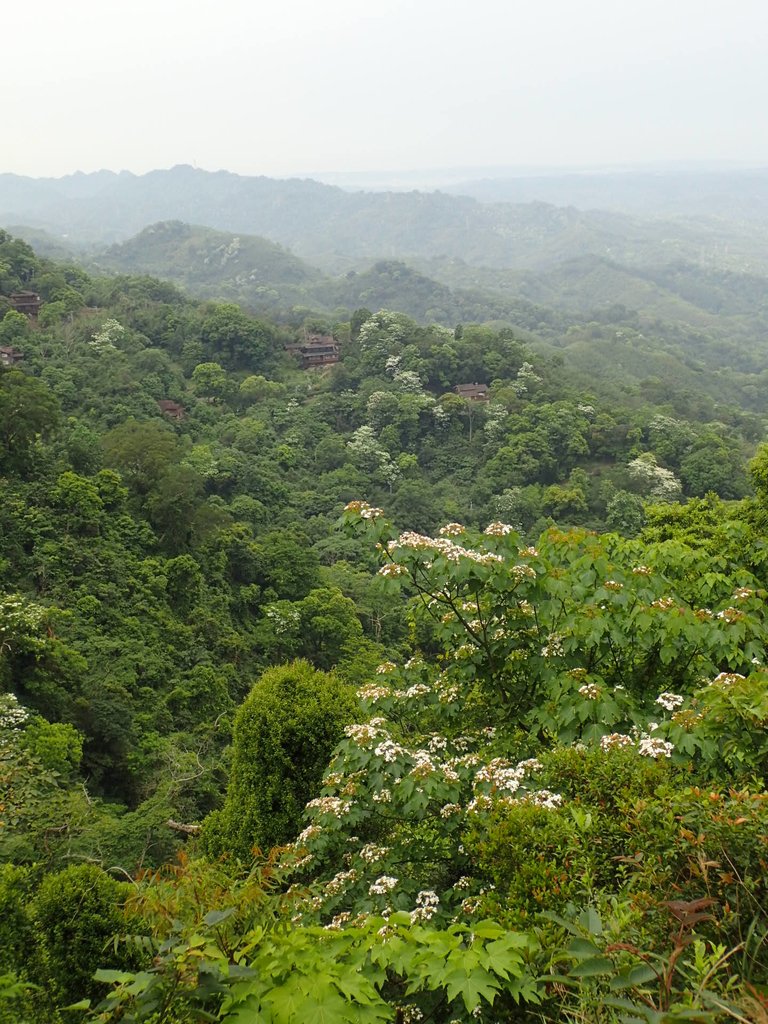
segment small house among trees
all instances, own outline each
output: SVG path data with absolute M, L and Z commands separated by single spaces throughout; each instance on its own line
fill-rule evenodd
M 158 407 L 162 413 L 170 419 L 178 421 L 182 420 L 185 415 L 185 408 L 180 404 L 172 400 L 165 399 L 157 401 Z
M 457 385 L 454 389 L 455 393 L 466 400 L 473 401 L 489 401 L 488 385 L 483 384 L 471 383 Z
M 339 344 L 332 335 L 323 335 L 316 333 L 306 334 L 302 341 L 287 345 L 286 350 L 300 359 L 303 368 L 335 364 L 339 361 L 340 349 Z
M 42 300 L 39 294 L 33 291 L 27 290 L 23 290 L 10 294 L 9 300 L 13 309 L 32 318 L 37 318 L 42 303 Z
M 16 365 L 24 359 L 24 354 L 13 347 L 9 346 L 0 347 L 0 365 L 7 367 L 12 367 Z

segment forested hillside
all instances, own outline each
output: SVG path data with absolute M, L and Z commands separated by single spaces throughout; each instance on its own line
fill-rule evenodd
M 395 258 L 408 259 L 441 256 L 464 259 L 468 264 L 499 268 L 542 269 L 566 260 L 590 254 L 633 264 L 650 262 L 663 252 L 668 261 L 684 259 L 745 272 L 766 272 L 766 220 L 741 216 L 643 216 L 540 202 L 481 202 L 468 196 L 433 192 L 350 192 L 311 180 L 250 177 L 180 166 L 139 176 L 128 173 L 77 174 L 58 179 L 30 179 L 0 174 L 0 224 L 28 224 L 76 242 L 103 244 L 124 240 L 157 221 L 176 220 L 229 232 L 262 235 L 328 271 L 341 272 L 356 268 L 360 261 Z M 738 186 L 730 190 L 738 198 Z
M 152 1022 L 438 1021 L 764 1021 L 768 977 L 766 565 L 768 483 L 763 362 L 751 295 L 714 270 L 705 298 L 686 264 L 645 277 L 657 294 L 749 324 L 725 347 L 724 320 L 667 321 L 612 307 L 602 320 L 576 316 L 544 291 L 473 324 L 458 271 L 452 289 L 391 260 L 332 283 L 276 245 L 171 224 L 149 230 L 155 270 L 187 248 L 178 280 L 229 300 L 251 285 L 228 274 L 230 263 L 271 268 L 262 288 L 282 287 L 273 320 L 231 302 L 197 298 L 154 276 L 103 276 L 37 256 L 28 244 L 0 231 L 0 1022 Z M 114 198 L 114 179 L 70 180 L 67 207 Z M 313 338 L 335 353 L 325 365 L 305 367 Z M 35 317 L 13 309 L 21 289 L 43 300 Z M 381 307 L 411 290 L 412 314 Z M 427 291 L 446 305 L 439 318 L 422 307 Z M 327 286 L 325 304 L 303 303 Z

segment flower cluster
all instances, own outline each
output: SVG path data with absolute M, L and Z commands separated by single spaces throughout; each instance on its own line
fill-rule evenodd
M 673 711 L 680 707 L 684 702 L 684 697 L 680 695 L 669 692 L 662 692 L 656 699 L 655 703 L 659 705 L 666 710 Z
M 398 879 L 391 876 L 382 875 L 373 882 L 369 887 L 369 895 L 384 895 L 393 890 L 398 885 Z
M 563 803 L 563 797 L 546 789 L 543 789 L 538 791 L 534 791 L 525 795 L 522 799 L 522 802 L 528 803 L 548 809 L 555 809 L 561 807 Z
M 294 844 L 295 848 L 300 849 L 320 835 L 322 831 L 321 827 L 315 824 L 311 824 L 300 833 L 297 837 Z
M 501 556 L 488 552 L 480 552 L 457 545 L 446 537 L 432 538 L 410 531 L 406 531 L 399 536 L 397 540 L 391 541 L 388 546 L 389 553 L 402 548 L 409 548 L 419 551 L 430 551 L 437 555 L 441 555 L 452 562 L 458 562 L 460 558 L 465 558 L 478 564 L 487 565 L 504 561 Z
M 663 757 L 670 758 L 674 750 L 674 746 L 671 742 L 658 738 L 647 736 L 643 736 L 639 741 L 637 746 L 638 753 L 644 756 L 655 758 Z
M 431 890 L 423 890 L 418 893 L 416 899 L 416 908 L 410 914 L 411 922 L 429 921 L 437 912 L 440 901 L 435 892 Z
M 405 1024 L 418 1024 L 424 1017 L 423 1011 L 419 1007 L 414 1004 L 407 1004 L 399 1007 L 399 1018 Z
M 443 806 L 440 811 L 440 815 L 443 819 L 447 819 L 461 813 L 462 809 L 460 804 L 456 803 L 448 803 Z
M 334 796 L 323 796 L 312 800 L 306 805 L 308 809 L 315 809 L 321 814 L 329 814 L 336 817 L 340 817 L 348 813 L 351 807 L 351 803 Z
M 462 524 L 453 522 L 455 523 L 449 523 L 439 529 L 438 533 L 442 537 L 450 537 L 459 536 L 465 533 L 466 529 Z
M 405 748 L 396 743 L 392 739 L 388 738 L 374 748 L 374 755 L 381 758 L 387 763 L 394 763 L 404 755 L 408 753 Z
M 274 606 L 268 606 L 265 610 L 265 616 L 273 622 L 276 634 L 281 635 L 289 632 L 299 625 L 301 617 L 298 610 L 286 606 L 282 607 Z
M 690 709 L 676 711 L 671 717 L 671 720 L 674 724 L 687 731 L 691 731 L 703 721 L 703 715 Z
M 0 696 L 0 729 L 15 729 L 21 727 L 28 720 L 29 716 L 28 712 L 24 707 L 19 704 L 17 699 L 14 694 L 7 693 Z
M 406 689 L 403 694 L 406 699 L 411 699 L 426 695 L 431 692 L 429 686 L 423 683 L 415 683 Z
M 733 672 L 721 672 L 711 681 L 710 685 L 730 686 L 745 679 L 743 675 Z
M 728 625 L 745 618 L 744 612 L 734 607 L 728 607 L 718 612 L 716 617 L 719 619 L 725 621 Z
M 360 700 L 364 701 L 373 702 L 384 699 L 392 695 L 392 691 L 387 687 L 372 683 L 368 683 L 358 689 L 357 694 Z
M 345 735 L 356 743 L 362 746 L 369 744 L 387 734 L 379 728 L 380 719 L 372 719 L 369 723 L 357 724 L 351 724 L 345 727 Z
M 350 921 L 352 916 L 349 911 L 343 911 L 335 916 L 329 923 L 325 925 L 325 928 L 329 930 L 342 930 Z
M 374 507 L 363 501 L 356 500 L 348 503 L 345 507 L 344 512 L 356 512 L 363 520 L 372 520 L 380 517 L 384 515 L 384 511 L 380 508 Z
M 494 521 L 487 526 L 484 532 L 486 535 L 493 536 L 505 536 L 515 531 L 511 525 L 498 521 Z
M 560 634 L 551 633 L 547 638 L 547 643 L 541 649 L 540 654 L 544 657 L 562 657 L 564 653 L 563 638 Z
M 338 872 L 325 886 L 325 891 L 327 895 L 338 895 L 345 891 L 348 886 L 356 881 L 358 876 L 354 869 Z
M 603 736 L 600 741 L 600 746 L 603 751 L 607 751 L 614 748 L 619 748 L 632 746 L 633 742 L 630 736 L 620 733 L 612 733 Z
M 578 693 L 587 699 L 592 700 L 597 700 L 601 694 L 601 688 L 596 684 L 592 683 L 588 683 L 578 687 Z
M 409 571 L 406 567 L 398 563 L 392 562 L 390 563 L 385 563 L 378 571 L 378 575 L 385 577 L 396 577 L 406 575 L 408 575 Z
M 378 846 L 372 842 L 362 847 L 359 853 L 360 858 L 367 864 L 375 863 L 383 859 L 389 852 L 389 848 L 384 846 Z

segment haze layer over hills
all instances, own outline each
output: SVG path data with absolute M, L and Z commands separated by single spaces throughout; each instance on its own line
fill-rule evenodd
M 410 191 L 351 191 L 310 180 L 249 177 L 179 166 L 142 175 L 104 171 L 43 180 L 0 174 L 0 221 L 56 259 L 69 247 L 91 269 L 101 273 L 147 273 L 176 282 L 194 296 L 238 302 L 254 311 L 298 323 L 311 312 L 344 320 L 356 307 L 397 309 L 425 323 L 489 322 L 510 325 L 536 345 L 561 351 L 574 368 L 625 382 L 655 377 L 691 383 L 717 396 L 721 369 L 755 375 L 765 364 L 768 280 L 768 172 L 758 170 L 635 172 L 484 179 L 450 187 L 473 195 Z M 576 204 L 559 207 L 541 199 Z M 614 209 L 589 209 L 595 203 Z
M 0 223 L 29 225 L 80 242 L 103 244 L 125 239 L 158 220 L 176 219 L 221 230 L 263 235 L 329 270 L 341 271 L 361 259 L 449 256 L 486 266 L 527 268 L 548 266 L 563 259 L 592 254 L 636 261 L 660 254 L 725 264 L 740 270 L 766 269 L 764 212 L 768 209 L 768 173 L 743 172 L 683 179 L 616 175 L 606 179 L 583 177 L 564 179 L 548 178 L 480 183 L 472 187 L 477 195 L 495 200 L 522 199 L 523 203 L 481 202 L 466 195 L 450 195 L 439 192 L 351 192 L 310 180 L 247 177 L 180 166 L 139 176 L 105 171 L 56 179 L 32 179 L 0 174 Z M 576 203 L 580 191 L 588 206 L 609 206 L 616 190 L 630 196 L 634 192 L 656 198 L 639 204 L 651 220 L 592 209 L 561 208 L 528 200 L 537 195 Z M 670 213 L 688 213 L 695 207 L 696 217 L 669 217 Z

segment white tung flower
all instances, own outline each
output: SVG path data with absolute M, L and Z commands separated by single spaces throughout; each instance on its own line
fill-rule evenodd
M 439 899 L 436 892 L 429 890 L 419 892 L 416 898 L 416 909 L 410 913 L 411 922 L 424 921 L 430 920 L 435 914 L 439 905 Z
M 746 678 L 742 675 L 734 672 L 721 672 L 711 681 L 710 685 L 730 686 L 737 682 L 742 681 Z
M 592 700 L 596 700 L 600 697 L 601 693 L 600 687 L 596 684 L 592 683 L 587 683 L 579 687 L 578 693 L 587 699 Z
M 357 872 L 353 869 L 346 871 L 342 871 L 336 874 L 325 886 L 325 892 L 329 895 L 337 895 L 343 892 L 347 886 L 357 880 Z
M 361 724 L 351 724 L 345 727 L 344 732 L 346 736 L 360 745 L 368 744 L 380 738 L 383 735 L 387 735 L 370 722 Z
M 484 532 L 486 535 L 493 536 L 505 536 L 513 532 L 513 528 L 511 525 L 498 521 L 494 521 L 487 526 Z
M 398 879 L 391 876 L 382 875 L 369 886 L 369 895 L 383 895 L 393 890 L 398 885 Z
M 612 733 L 603 736 L 600 741 L 600 746 L 603 751 L 607 751 L 614 748 L 619 748 L 632 746 L 633 742 L 630 736 L 619 733 Z
M 466 532 L 465 527 L 461 524 L 453 522 L 455 523 L 449 523 L 439 529 L 440 536 L 447 537 L 458 536 L 463 534 Z
M 351 807 L 351 802 L 342 800 L 339 798 L 331 796 L 325 796 L 313 799 L 307 804 L 307 808 L 317 810 L 322 814 L 332 814 L 339 817 L 347 813 Z
M 555 809 L 561 807 L 563 803 L 563 797 L 546 789 L 529 793 L 523 799 L 524 802 L 549 809 Z
M 638 743 L 637 747 L 638 751 L 641 755 L 655 758 L 664 757 L 670 758 L 674 750 L 674 745 L 670 742 L 662 739 L 645 736 Z
M 0 696 L 0 728 L 9 729 L 16 729 L 23 725 L 29 718 L 29 713 L 23 706 L 19 704 L 15 694 L 7 693 Z
M 541 649 L 540 654 L 544 657 L 562 657 L 564 653 L 563 642 L 563 637 L 558 634 L 552 633 L 547 638 L 547 643 Z
M 663 708 L 669 711 L 673 711 L 681 706 L 684 702 L 684 697 L 670 692 L 662 692 L 656 699 L 655 703 L 659 704 Z
M 378 571 L 378 575 L 386 577 L 395 577 L 409 574 L 408 573 L 408 569 L 403 565 L 396 563 L 385 563 Z
M 440 811 L 441 817 L 445 819 L 449 818 L 457 814 L 460 814 L 462 809 L 460 804 L 454 803 L 450 803 L 443 806 Z
M 390 739 L 386 739 L 374 749 L 375 756 L 380 757 L 387 763 L 392 763 L 407 752 L 404 748 Z
M 366 863 L 374 863 L 384 858 L 389 851 L 389 847 L 379 846 L 369 843 L 362 847 L 359 852 L 360 858 Z
M 357 694 L 360 699 L 364 701 L 375 702 L 390 696 L 391 692 L 387 687 L 371 683 L 365 685 L 358 689 Z

